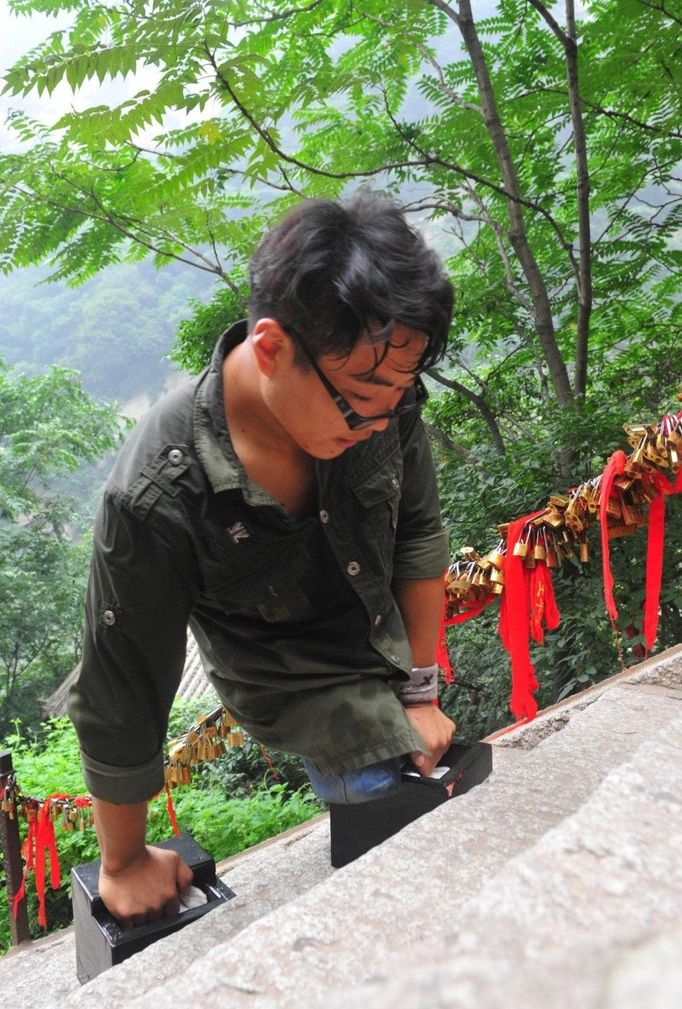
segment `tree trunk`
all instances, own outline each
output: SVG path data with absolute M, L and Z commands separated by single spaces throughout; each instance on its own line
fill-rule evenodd
M 440 8 L 450 12 L 459 28 L 475 72 L 481 98 L 485 124 L 493 146 L 508 197 L 507 201 L 509 217 L 509 240 L 524 272 L 532 299 L 535 324 L 558 402 L 563 406 L 573 406 L 574 398 L 567 369 L 556 340 L 550 302 L 545 283 L 530 246 L 524 222 L 519 185 L 507 138 L 500 120 L 487 64 L 474 23 L 470 0 L 458 0 L 459 14 L 439 0 L 431 0 Z

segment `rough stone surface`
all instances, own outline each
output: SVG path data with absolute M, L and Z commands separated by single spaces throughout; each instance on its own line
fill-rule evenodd
M 682 1002 L 682 926 L 663 932 L 653 939 L 628 952 L 614 964 L 607 981 L 605 1000 L 599 1009 L 644 1009 L 678 1009 Z
M 165 940 L 138 954 L 134 959 L 146 986 L 156 986 L 178 973 L 182 965 L 202 956 L 218 943 L 227 941 L 241 929 L 278 906 L 292 899 L 331 874 L 332 870 L 329 860 L 329 821 L 326 815 L 275 840 L 228 860 L 227 869 L 221 876 L 237 895 L 233 900 L 211 912 L 211 929 L 202 928 L 201 921 L 188 926 L 171 937 L 173 947 L 167 956 L 163 952 Z M 81 990 L 76 974 L 74 930 L 70 928 L 53 936 L 21 947 L 0 959 L 0 991 L 12 987 L 12 1009 L 35 1009 L 37 990 L 41 993 L 41 1005 L 63 1005 L 66 1000 L 72 1001 Z M 111 1006 L 130 997 L 129 976 L 122 974 L 122 964 L 89 983 L 89 1005 Z
M 575 713 L 579 712 L 602 696 L 605 690 L 624 685 L 652 685 L 665 688 L 682 689 L 682 646 L 678 645 L 605 680 L 557 705 L 551 707 L 538 715 L 536 719 L 511 731 L 492 734 L 489 738 L 497 747 L 529 750 L 553 733 L 562 730 Z
M 466 951 L 459 984 L 477 991 L 478 963 L 485 967 L 485 989 L 505 993 L 520 982 L 513 972 L 525 924 L 536 918 L 546 926 L 543 941 L 553 935 L 572 902 L 564 879 L 554 883 L 559 902 L 547 898 L 521 899 L 537 877 L 549 876 L 556 860 L 584 847 L 577 839 L 529 859 L 514 871 L 521 873 L 521 884 L 513 891 L 493 888 L 480 939 L 476 939 L 476 916 L 466 918 L 467 905 L 510 863 L 587 802 L 607 775 L 633 756 L 639 745 L 682 712 L 682 701 L 656 693 L 615 686 L 581 710 L 575 711 L 563 730 L 548 737 L 518 760 L 501 767 L 477 790 L 444 805 L 295 900 L 243 929 L 227 943 L 229 904 L 219 920 L 204 919 L 203 930 L 212 932 L 213 949 L 183 959 L 172 936 L 83 988 L 71 1001 L 72 1006 L 110 1005 L 113 1000 L 120 1009 L 142 1009 L 143 1005 L 175 1007 L 199 991 L 204 1001 L 228 1000 L 235 1009 L 248 1005 L 260 1009 L 312 1006 L 339 990 L 348 1004 L 351 991 L 361 991 L 356 1004 L 368 1005 L 369 993 L 379 991 L 393 972 L 414 996 L 402 997 L 398 1003 L 419 1006 L 424 999 L 417 992 L 437 986 L 436 951 L 447 962 L 454 947 Z M 513 959 L 489 958 L 484 939 L 495 930 L 515 939 Z M 183 975 L 159 984 L 154 959 L 171 958 Z M 606 845 L 609 886 L 620 887 L 624 871 Z M 414 966 L 406 977 L 401 965 L 430 963 L 425 979 Z M 638 861 L 629 868 L 636 879 L 641 866 Z M 599 894 L 599 873 L 590 884 Z M 523 909 L 519 921 L 514 918 L 514 908 Z M 599 850 L 584 853 L 601 859 Z M 446 1005 L 451 1001 L 448 979 Z
M 399 960 L 384 962 L 382 975 L 345 993 L 326 993 L 324 1009 L 388 1009 L 400 1005 L 426 1009 L 500 1009 L 521 1005 L 526 1009 L 675 1009 L 682 1005 L 682 976 L 680 914 L 682 905 L 682 718 L 677 719 L 654 739 L 642 745 L 633 760 L 615 769 L 576 814 L 546 834 L 533 848 L 512 860 L 469 905 L 459 920 L 457 936 L 424 943 Z M 318 1009 L 322 1001 L 309 1001 L 309 1009 Z
M 679 961 L 682 890 L 680 868 L 682 646 L 587 690 L 494 742 L 494 775 L 479 789 L 439 808 L 330 878 L 328 823 L 319 823 L 240 857 L 221 875 L 238 894 L 237 899 L 81 988 L 77 983 L 71 930 L 0 959 L 0 988 L 11 993 L 12 1009 L 32 1009 L 39 990 L 41 1005 L 129 1009 L 174 1007 L 191 998 L 263 1009 L 351 1009 L 415 1008 L 492 1009 L 522 1005 L 527 1009 L 678 1009 L 682 1004 Z

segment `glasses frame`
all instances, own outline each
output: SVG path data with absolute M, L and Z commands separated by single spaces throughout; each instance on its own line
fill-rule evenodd
M 395 409 L 369 417 L 358 414 L 331 382 L 320 368 L 300 334 L 290 326 L 282 326 L 304 353 L 310 365 L 339 410 L 351 431 L 370 425 L 378 420 L 391 419 L 414 410 L 420 408 L 428 398 L 428 391 L 420 375 L 416 375 L 413 387 L 405 392 L 403 399 L 414 390 L 416 399 L 408 403 L 400 402 Z

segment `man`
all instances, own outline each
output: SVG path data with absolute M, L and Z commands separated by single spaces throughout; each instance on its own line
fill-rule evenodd
M 427 394 L 418 374 L 444 352 L 452 307 L 452 288 L 438 260 L 390 201 L 363 193 L 346 205 L 318 200 L 300 203 L 263 239 L 251 262 L 250 318 L 223 333 L 207 371 L 156 405 L 136 428 L 113 470 L 98 517 L 88 597 L 82 673 L 70 696 L 70 712 L 79 733 L 86 781 L 91 792 L 102 857 L 100 892 L 107 907 L 126 927 L 178 911 L 178 892 L 191 884 L 191 870 L 173 853 L 144 845 L 147 799 L 161 789 L 167 716 L 183 670 L 188 623 L 197 639 L 207 674 L 239 724 L 266 746 L 301 754 L 315 791 L 327 800 L 360 801 L 386 794 L 398 786 L 401 761 L 408 755 L 428 775 L 449 744 L 455 727 L 433 704 L 437 682 L 436 650 L 448 549 L 440 518 L 432 463 L 418 409 Z

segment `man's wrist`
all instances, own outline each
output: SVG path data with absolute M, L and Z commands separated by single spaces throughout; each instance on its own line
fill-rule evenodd
M 407 707 L 432 703 L 437 698 L 438 688 L 438 677 L 439 667 L 437 663 L 433 663 L 432 665 L 412 668 L 409 681 L 401 685 L 399 696 L 401 703 Z

